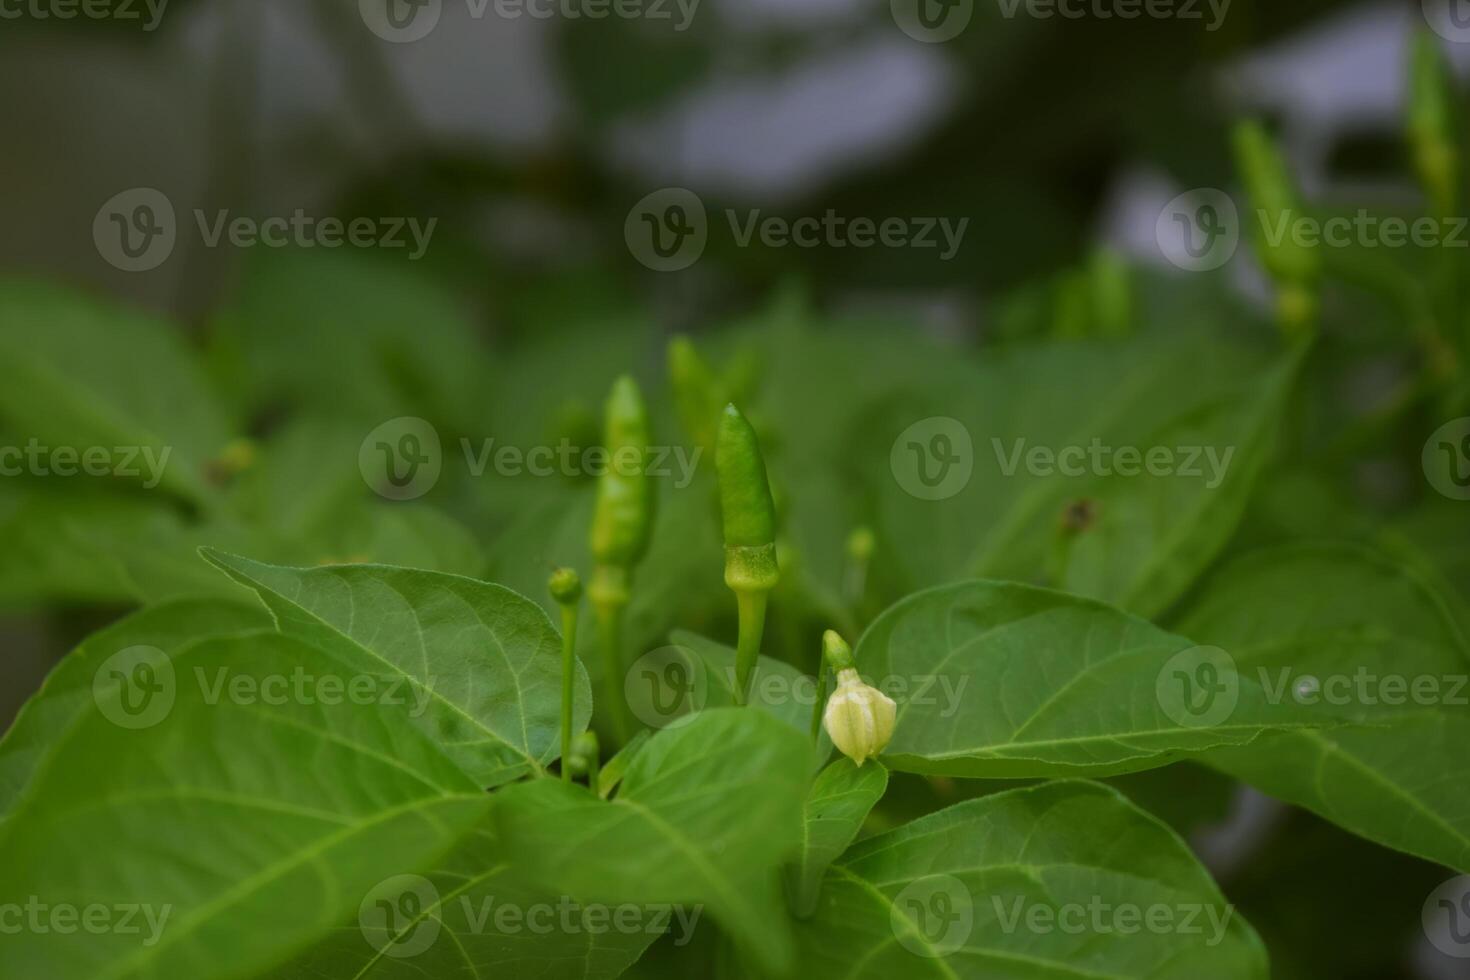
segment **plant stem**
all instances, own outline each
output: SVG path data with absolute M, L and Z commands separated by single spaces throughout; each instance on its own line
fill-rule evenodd
M 825 663 L 819 661 L 815 683 L 815 698 L 811 722 L 811 736 L 814 743 L 820 739 L 826 698 L 827 680 L 827 671 Z
M 572 742 L 576 634 L 578 623 L 578 608 L 574 605 L 564 605 L 561 610 L 562 616 L 562 677 L 561 700 L 561 752 L 562 758 L 561 773 L 563 781 L 571 781 L 569 758 Z
M 741 590 L 736 592 L 738 616 L 738 639 L 737 643 L 735 700 L 737 704 L 744 705 L 748 702 L 750 685 L 758 659 L 763 633 L 769 590 Z
M 623 669 L 621 648 L 622 642 L 624 604 L 620 602 L 598 602 L 594 606 L 603 659 L 604 681 L 604 695 L 613 724 L 614 734 L 620 746 L 628 740 L 628 726 L 621 682 Z

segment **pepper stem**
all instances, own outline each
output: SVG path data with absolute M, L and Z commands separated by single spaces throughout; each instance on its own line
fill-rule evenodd
M 811 723 L 811 737 L 814 742 L 819 740 L 821 734 L 827 690 L 827 670 L 824 663 L 819 663 L 815 680 L 815 695 Z
M 574 604 L 564 604 L 561 608 L 562 632 L 561 740 L 561 751 L 563 758 L 561 773 L 563 781 L 571 781 L 571 774 L 567 756 L 571 749 L 573 721 L 576 634 L 578 623 L 578 607 Z
M 629 569 L 614 565 L 597 565 L 587 592 L 594 611 L 603 661 L 604 683 L 604 695 L 613 726 L 613 732 L 620 745 L 625 744 L 629 736 L 629 725 L 621 681 L 623 675 L 622 648 L 624 612 L 630 599 Z
M 769 590 L 742 590 L 736 592 L 738 620 L 735 699 L 737 704 L 744 705 L 749 701 L 750 686 L 758 660 L 763 633 Z

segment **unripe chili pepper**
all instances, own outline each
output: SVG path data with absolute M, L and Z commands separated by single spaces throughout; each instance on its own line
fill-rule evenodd
M 736 669 L 736 702 L 745 703 L 761 643 L 768 595 L 780 579 L 776 550 L 776 514 L 765 466 L 754 429 L 734 405 L 728 405 L 721 417 L 716 452 L 716 465 L 719 481 L 724 534 L 725 582 L 736 594 L 739 623 Z
M 653 486 L 645 471 L 649 439 L 648 416 L 639 387 L 630 376 L 623 375 L 615 381 L 605 406 L 604 443 L 607 455 L 606 466 L 598 481 L 596 505 L 590 540 L 592 556 L 597 564 L 631 567 L 641 560 L 647 548 L 653 520 Z
M 711 370 L 687 336 L 680 335 L 672 338 L 668 346 L 668 369 L 676 410 L 683 428 L 696 447 L 706 452 L 712 451 L 715 444 L 717 422 L 720 411 L 720 389 Z
M 575 651 L 578 610 L 582 590 L 579 575 L 571 568 L 558 568 L 551 575 L 548 583 L 550 594 L 561 609 L 562 631 L 561 746 L 562 762 L 561 771 L 564 782 L 572 780 L 571 760 L 575 667 Z
M 590 532 L 590 546 L 595 568 L 587 591 L 597 621 L 604 661 L 605 695 L 620 741 L 626 741 L 629 724 L 621 692 L 622 661 L 621 648 L 623 611 L 629 602 L 632 570 L 647 551 L 653 520 L 654 500 L 652 483 L 646 473 L 649 436 L 648 414 L 636 382 L 626 374 L 615 381 L 605 406 L 604 439 L 608 465 L 598 479 L 594 516 Z
M 1458 195 L 1459 155 L 1451 96 L 1453 89 L 1452 78 L 1436 38 L 1427 30 L 1420 29 L 1413 40 L 1410 67 L 1410 92 L 1407 132 L 1419 177 L 1438 215 L 1447 216 L 1453 213 Z
M 823 661 L 837 676 L 837 687 L 827 702 L 823 718 L 824 725 L 835 746 L 859 766 L 881 753 L 891 740 L 896 720 L 896 703 L 877 689 L 866 684 L 859 675 L 849 646 L 836 631 L 828 630 L 823 635 Z
M 1289 233 L 1278 234 L 1270 229 L 1285 231 L 1288 225 L 1301 216 L 1302 208 L 1284 158 L 1261 123 L 1247 120 L 1236 124 L 1234 136 L 1235 161 L 1255 218 L 1241 218 L 1251 229 L 1257 252 L 1276 286 L 1276 318 L 1286 332 L 1300 336 L 1310 332 L 1317 319 L 1317 281 L 1321 272 L 1322 260 L 1316 249 L 1302 243 Z

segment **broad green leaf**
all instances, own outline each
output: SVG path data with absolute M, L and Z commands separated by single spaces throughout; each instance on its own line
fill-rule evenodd
M 876 763 L 859 767 L 844 756 L 831 763 L 819 773 L 808 794 L 804 811 L 802 844 L 798 862 L 792 870 L 790 890 L 795 913 L 799 916 L 808 916 L 815 910 L 823 877 L 831 864 L 853 841 L 869 813 L 883 795 L 888 785 L 888 771 Z
M 541 607 L 503 587 L 453 575 L 377 565 L 356 565 L 298 569 L 268 565 L 205 549 L 204 556 L 232 578 L 256 591 L 275 617 L 282 632 L 314 643 L 357 672 L 399 678 L 407 698 L 416 705 L 413 722 L 433 738 L 480 785 L 491 787 L 543 769 L 560 754 L 560 639 Z M 590 686 L 579 664 L 573 732 L 584 730 L 591 708 Z
M 1263 464 L 1269 460 L 1297 363 L 1295 355 L 1273 360 L 1237 345 L 1143 337 L 1128 343 L 1065 343 L 993 352 L 977 364 L 957 358 L 922 387 L 891 389 L 853 422 L 855 452 L 876 501 L 876 530 L 909 582 L 919 587 L 973 574 L 1044 584 L 1109 602 L 1140 615 L 1152 615 L 1178 599 L 1224 545 L 1240 519 Z
M 506 850 L 489 825 L 479 825 L 431 871 L 405 864 L 366 893 L 341 926 L 296 960 L 271 974 L 272 980 L 407 980 L 504 977 L 532 980 L 610 980 L 624 972 L 653 940 L 670 928 L 682 939 L 682 923 L 671 908 L 639 908 L 637 915 L 524 885 L 512 870 L 515 855 Z
M 779 972 L 789 961 L 791 949 L 777 882 L 777 866 L 800 846 L 802 804 L 811 765 L 811 748 L 805 737 L 759 711 L 719 709 L 700 713 L 685 724 L 655 734 L 634 759 L 614 800 L 602 801 L 582 787 L 546 779 L 510 786 L 496 794 L 498 825 L 508 850 L 519 858 L 521 871 L 543 889 L 610 904 L 664 902 L 704 906 L 755 960 Z
M 1211 763 L 1277 797 L 1305 807 L 1372 841 L 1470 872 L 1470 770 L 1464 747 L 1470 744 L 1470 661 L 1465 640 L 1443 597 L 1410 566 L 1355 547 L 1322 545 L 1276 549 L 1243 558 L 1218 574 L 1180 625 L 1229 652 L 1243 675 L 1255 677 L 1285 700 L 1310 710 L 1343 712 L 1363 724 L 1277 735 L 1250 746 L 1210 754 Z
M 93 449 L 106 450 L 107 468 L 123 482 L 200 501 L 208 495 L 204 465 L 226 445 L 231 431 L 180 332 L 165 323 L 128 310 L 109 307 L 61 288 L 37 283 L 12 281 L 0 285 L 0 361 L 6 365 L 6 383 L 0 386 L 0 424 L 48 449 L 47 459 L 59 449 L 80 454 Z M 81 475 L 50 477 L 55 480 L 102 481 L 113 478 Z
M 1267 976 L 1266 956 L 1256 935 L 1231 906 L 1185 845 L 1171 830 L 1106 787 L 1086 782 L 1056 782 L 967 801 L 859 843 L 827 872 L 816 917 L 797 927 L 799 975 L 813 980 L 935 976 L 952 980 L 1083 980 L 1199 980 L 1204 977 L 1261 980 Z
M 44 759 L 29 792 L 0 830 L 0 900 L 22 904 L 40 895 L 51 908 L 143 908 L 130 926 L 61 936 L 31 929 L 6 938 L 5 967 L 15 975 L 84 980 L 247 977 L 265 971 L 338 925 L 375 883 L 399 866 L 431 866 L 474 824 L 485 819 L 490 798 L 396 711 L 342 697 L 354 687 L 339 663 L 308 644 L 276 633 L 258 632 L 205 640 L 168 657 L 117 661 L 117 671 L 99 675 L 95 704 Z
M 1156 767 L 1214 747 L 1249 742 L 1266 731 L 1330 722 L 1332 718 L 1269 703 L 1259 684 L 1215 663 L 1215 653 L 1098 602 L 1018 584 L 977 581 L 938 587 L 912 595 L 884 612 L 861 638 L 855 654 L 861 672 L 899 702 L 896 731 L 882 759 L 891 768 L 924 773 L 976 777 L 1035 777 L 1051 775 L 1108 775 Z
M 268 627 L 268 615 L 256 606 L 221 600 L 181 600 L 143 609 L 88 637 L 57 664 L 41 688 L 22 708 L 14 723 L 0 740 L 0 820 L 17 804 L 46 755 L 58 748 L 71 729 L 94 711 L 93 684 L 100 669 L 111 657 L 129 648 L 145 646 L 172 656 L 184 646 L 203 637 Z

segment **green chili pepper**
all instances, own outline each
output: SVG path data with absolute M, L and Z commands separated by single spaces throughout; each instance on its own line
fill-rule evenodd
M 570 781 L 572 775 L 570 759 L 572 744 L 576 633 L 578 622 L 578 608 L 581 596 L 581 581 L 574 569 L 558 568 L 549 576 L 549 591 L 561 610 L 562 632 L 561 744 L 562 760 L 561 772 L 564 781 Z
M 714 448 L 720 401 L 720 389 L 710 368 L 687 337 L 681 335 L 671 338 L 668 347 L 668 367 L 675 406 L 683 428 L 696 447 L 707 452 Z
M 621 652 L 623 612 L 629 601 L 633 568 L 646 552 L 652 528 L 654 504 L 653 486 L 646 473 L 649 436 L 648 418 L 640 390 L 632 378 L 624 375 L 615 381 L 605 407 L 605 434 L 606 466 L 598 480 L 594 516 L 590 533 L 590 547 L 595 565 L 587 593 L 596 617 L 603 655 L 606 698 L 620 741 L 626 741 L 629 723 L 620 685 L 623 667 Z
M 1261 260 L 1278 287 L 1278 319 L 1288 330 L 1305 331 L 1314 322 L 1321 260 L 1317 250 L 1296 241 L 1288 230 L 1290 223 L 1302 215 L 1302 209 L 1285 160 L 1263 126 L 1253 121 L 1242 121 L 1236 125 L 1233 138 L 1236 162 L 1256 219 L 1241 218 L 1250 227 Z M 1269 229 L 1287 230 L 1279 236 Z
M 724 532 L 726 584 L 736 593 L 739 624 L 737 651 L 736 701 L 745 704 L 762 637 L 768 593 L 780 579 L 775 543 L 776 529 L 775 510 L 763 457 L 753 428 L 734 405 L 728 405 L 721 418 L 716 454 Z
M 1427 30 L 1420 29 L 1413 40 L 1410 68 L 1410 91 L 1407 133 L 1420 179 L 1437 213 L 1441 216 L 1451 215 L 1456 207 L 1459 167 L 1459 156 L 1451 94 L 1454 90 L 1452 79 L 1437 39 Z
M 615 380 L 605 407 L 605 434 L 606 466 L 598 481 L 596 505 L 590 540 L 593 560 L 599 564 L 632 567 L 642 558 L 647 548 L 653 520 L 653 486 L 645 472 L 649 438 L 648 416 L 639 388 L 631 377 L 624 375 Z

